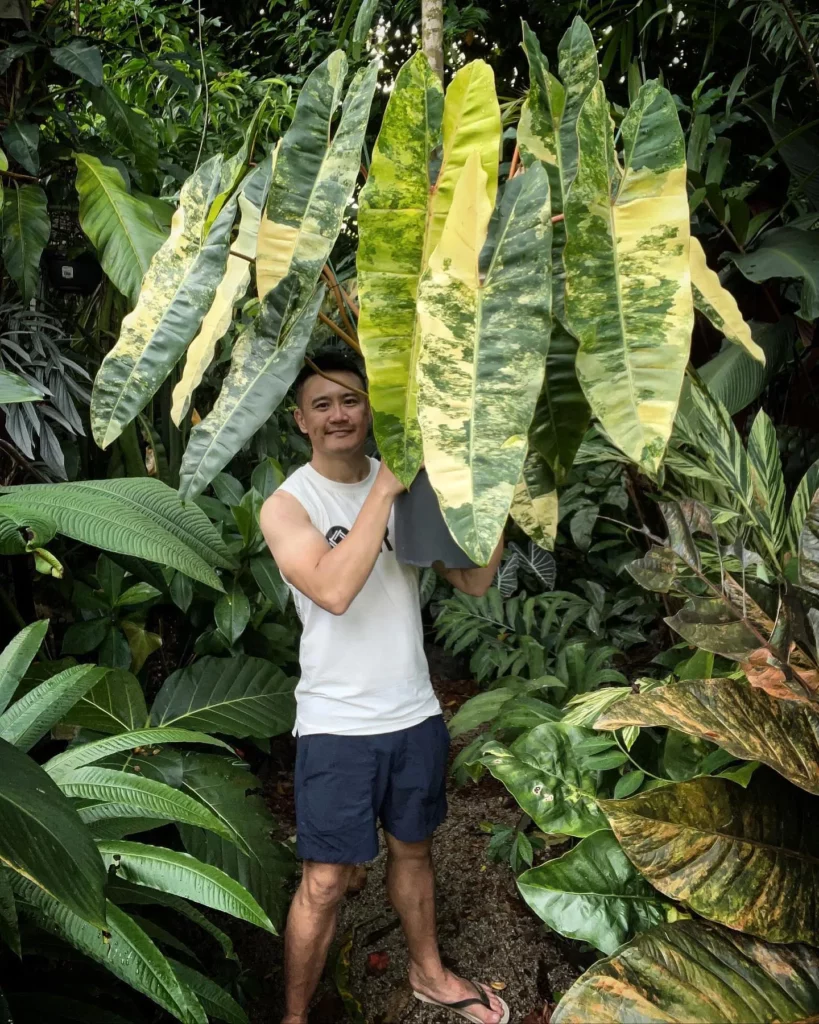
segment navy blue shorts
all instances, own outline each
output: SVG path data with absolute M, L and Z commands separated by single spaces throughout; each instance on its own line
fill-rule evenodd
M 377 823 L 380 818 L 385 830 L 401 842 L 419 842 L 430 836 L 446 817 L 447 807 L 445 786 L 450 736 L 441 715 L 435 715 L 411 728 L 378 735 L 348 736 L 313 734 L 298 738 L 295 780 L 298 855 L 303 859 L 326 863 L 356 864 L 372 860 L 378 853 Z

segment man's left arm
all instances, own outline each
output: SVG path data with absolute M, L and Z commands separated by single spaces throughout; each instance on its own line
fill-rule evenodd
M 482 597 L 490 588 L 502 556 L 504 545 L 503 534 L 487 566 L 467 569 L 446 568 L 440 562 L 434 563 L 433 568 L 456 589 L 471 596 Z

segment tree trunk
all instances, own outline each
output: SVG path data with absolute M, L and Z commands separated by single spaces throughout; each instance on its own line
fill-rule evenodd
M 444 59 L 443 54 L 443 0 L 422 0 L 422 47 L 429 61 L 431 68 L 443 82 Z

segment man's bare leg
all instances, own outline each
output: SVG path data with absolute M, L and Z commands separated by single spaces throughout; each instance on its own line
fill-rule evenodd
M 353 870 L 353 865 L 326 864 L 304 861 L 301 883 L 291 904 L 285 936 L 285 970 L 286 1010 L 282 1024 L 306 1024 L 309 1005 L 321 977 L 330 944 L 335 933 L 338 904 L 345 893 Z
M 414 990 L 442 1002 L 453 1002 L 477 996 L 474 986 L 446 969 L 441 962 L 438 945 L 435 912 L 434 872 L 431 854 L 432 839 L 419 843 L 404 843 L 387 834 L 388 857 L 387 870 L 387 885 L 390 899 L 400 918 L 407 942 L 410 960 L 409 979 Z M 496 996 L 487 988 L 492 1010 L 487 1009 L 478 1004 L 468 1007 L 468 1011 L 485 1024 L 498 1024 L 502 1016 L 501 1006 Z

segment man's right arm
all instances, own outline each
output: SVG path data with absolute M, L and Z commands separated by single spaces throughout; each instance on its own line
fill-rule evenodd
M 353 526 L 343 540 L 332 548 L 311 522 L 305 509 L 295 497 L 284 491 L 274 493 L 263 505 L 260 517 L 260 525 L 267 544 L 280 570 L 297 589 L 315 603 L 335 615 L 343 614 L 366 583 L 381 550 L 394 500 L 402 488 L 390 471 L 382 466 Z

